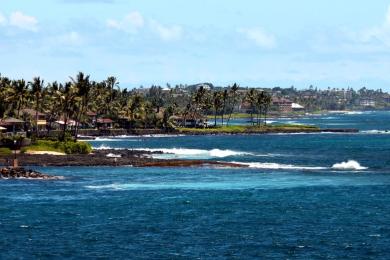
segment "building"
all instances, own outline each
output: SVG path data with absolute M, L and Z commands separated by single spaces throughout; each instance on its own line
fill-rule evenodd
M 279 112 L 284 113 L 288 113 L 293 111 L 292 106 L 293 102 L 285 98 L 272 97 L 272 104 Z
M 361 99 L 360 102 L 360 106 L 367 107 L 375 107 L 376 103 L 374 100 L 370 99 Z
M 97 119 L 97 113 L 90 111 L 89 110 L 86 114 L 87 118 L 87 122 L 86 123 L 88 127 L 96 127 Z
M 113 128 L 113 125 L 114 121 L 112 119 L 108 118 L 98 118 L 96 122 L 97 123 L 97 127 L 102 129 L 109 129 Z
M 13 132 L 14 134 L 17 133 L 24 133 L 24 125 L 25 121 L 13 118 L 8 118 L 0 120 L 0 127 L 2 127 L 6 129 L 6 132 Z
M 205 117 L 197 113 L 192 113 L 191 115 L 183 116 L 171 116 L 170 118 L 176 126 L 194 128 L 203 128 L 208 126 L 208 121 L 207 117 Z
M 304 110 L 304 106 L 301 105 L 297 103 L 292 103 L 292 105 L 291 106 L 293 111 L 300 111 Z
M 32 120 L 33 124 L 38 126 L 39 130 L 40 129 L 46 128 L 47 123 L 46 118 L 46 114 L 39 112 L 33 109 L 24 109 L 20 111 L 23 113 L 23 117 L 27 122 L 27 118 L 29 118 Z M 38 117 L 37 120 L 38 119 L 36 123 L 36 116 Z

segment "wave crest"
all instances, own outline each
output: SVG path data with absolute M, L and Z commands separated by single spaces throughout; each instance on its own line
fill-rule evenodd
M 359 164 L 360 163 L 354 160 L 348 160 L 347 162 L 343 162 L 334 164 L 332 167 L 332 169 L 345 170 L 364 170 L 368 168 L 366 167 L 364 167 Z
M 210 150 L 197 149 L 179 148 L 152 148 L 154 149 L 148 148 L 137 148 L 136 150 L 154 152 L 161 152 L 165 154 L 169 154 L 174 155 L 178 157 L 208 157 L 221 158 L 226 157 L 233 156 L 254 155 L 251 153 L 231 150 L 212 149 Z
M 327 169 L 326 167 L 306 166 L 300 166 L 288 164 L 270 163 L 250 162 L 252 163 L 238 162 L 233 162 L 239 164 L 246 165 L 250 168 L 265 169 L 281 169 L 300 170 L 322 170 Z

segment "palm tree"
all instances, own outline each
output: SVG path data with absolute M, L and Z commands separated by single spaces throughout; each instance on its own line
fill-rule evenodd
M 239 88 L 239 86 L 235 83 L 234 83 L 230 90 L 230 94 L 232 98 L 231 110 L 230 111 L 228 119 L 226 125 L 228 125 L 235 107 L 237 99 L 237 92 Z
M 218 110 L 220 110 L 222 106 L 222 96 L 221 92 L 215 91 L 213 94 L 213 100 L 214 116 L 214 126 L 218 125 L 217 124 L 217 116 Z
M 11 82 L 11 86 L 9 89 L 7 98 L 12 102 L 12 106 L 17 110 L 16 116 L 17 115 L 18 119 L 20 115 L 20 111 L 24 105 L 25 102 L 28 96 L 28 87 L 25 81 L 23 79 L 21 80 L 14 80 Z
M 35 113 L 36 132 L 37 138 L 39 133 L 38 124 L 38 113 L 40 109 L 43 91 L 44 81 L 39 78 L 41 77 L 35 77 L 32 82 L 28 82 L 31 86 L 31 93 L 34 98 L 36 114 Z
M 74 136 L 77 141 L 77 138 L 80 121 L 85 114 L 87 112 L 86 109 L 88 107 L 89 99 L 90 99 L 91 85 L 89 80 L 90 76 L 89 75 L 85 76 L 82 72 L 79 72 L 76 77 L 76 79 L 71 78 L 73 84 L 77 91 L 77 95 L 80 99 L 80 108 L 77 114 L 76 119 L 76 123 Z
M 12 111 L 12 107 L 14 107 L 14 100 L 15 100 L 12 96 L 13 90 L 12 85 L 11 87 L 12 82 L 9 78 L 5 77 L 0 77 L 0 101 L 1 99 L 0 106 L 0 118 L 1 118 L 8 114 L 11 109 Z
M 65 140 L 68 120 L 75 112 L 77 110 L 76 105 L 79 101 L 80 99 L 77 95 L 77 90 L 74 85 L 70 82 L 66 82 L 65 86 L 59 85 L 61 86 L 59 90 L 57 91 L 57 95 L 59 98 L 61 108 L 64 118 L 64 122 L 62 140 Z
M 266 93 L 265 92 L 264 103 L 264 125 L 267 125 L 267 115 L 269 108 L 270 107 L 272 102 L 272 98 L 270 94 Z
M 221 109 L 222 113 L 222 118 L 221 116 L 222 122 L 222 127 L 224 123 L 224 116 L 226 105 L 226 104 L 228 97 L 228 91 L 226 88 L 222 93 L 222 111 Z
M 119 82 L 118 82 L 116 77 L 112 76 L 111 76 L 106 79 L 107 89 L 108 87 L 110 95 L 109 97 L 109 101 L 111 102 L 113 101 L 113 97 L 114 87 L 119 87 Z
M 255 106 L 256 102 L 257 92 L 256 90 L 252 88 L 247 92 L 245 97 L 245 101 L 249 103 L 251 108 L 251 122 L 253 126 L 254 124 L 253 115 L 255 111 Z
M 264 91 L 262 91 L 258 93 L 256 97 L 256 101 L 257 115 L 257 125 L 260 125 L 261 123 L 261 116 L 263 109 L 265 98 L 265 96 Z

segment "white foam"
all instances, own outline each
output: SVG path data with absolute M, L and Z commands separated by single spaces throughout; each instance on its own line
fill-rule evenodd
M 238 151 L 228 150 L 215 149 L 207 150 L 199 149 L 177 148 L 152 148 L 154 149 L 148 148 L 137 148 L 136 150 L 152 152 L 161 152 L 165 154 L 172 154 L 178 157 L 210 157 L 221 158 L 226 157 L 233 156 L 254 155 L 251 153 Z
M 366 112 L 358 111 L 349 111 L 344 114 L 351 115 L 358 115 L 363 114 Z
M 98 142 L 110 142 L 127 141 L 131 141 L 133 142 L 140 141 L 142 140 L 136 139 L 130 139 L 129 137 L 127 138 L 108 138 L 102 137 L 98 137 L 95 139 L 91 141 Z
M 103 144 L 102 144 L 98 147 L 93 147 L 94 150 L 103 150 L 116 149 L 114 148 L 113 148 L 107 145 Z
M 332 169 L 345 170 L 364 170 L 368 168 L 360 165 L 357 161 L 353 160 L 348 160 L 347 162 L 343 162 L 334 164 L 332 167 Z
M 110 153 L 106 155 L 106 157 L 113 158 L 119 158 L 123 157 L 119 154 L 116 154 Z
M 390 130 L 379 130 L 373 129 L 375 130 L 370 130 L 360 131 L 360 133 L 365 134 L 390 134 Z
M 268 163 L 252 162 L 248 163 L 242 162 L 232 162 L 235 163 L 245 165 L 246 165 L 250 168 L 265 169 L 281 169 L 300 170 L 324 170 L 328 168 L 326 167 L 304 166 L 300 166 L 288 164 Z
M 157 138 L 172 137 L 176 137 L 187 136 L 183 134 L 151 134 L 149 135 L 142 135 L 137 137 L 150 138 Z

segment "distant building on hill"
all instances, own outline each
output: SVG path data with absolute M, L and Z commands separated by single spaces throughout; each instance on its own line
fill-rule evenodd
M 364 99 L 360 100 L 360 106 L 367 107 L 375 107 L 376 103 L 375 100 L 371 99 Z
M 272 97 L 272 104 L 279 112 L 284 113 L 288 113 L 293 111 L 292 106 L 293 102 L 285 98 Z

